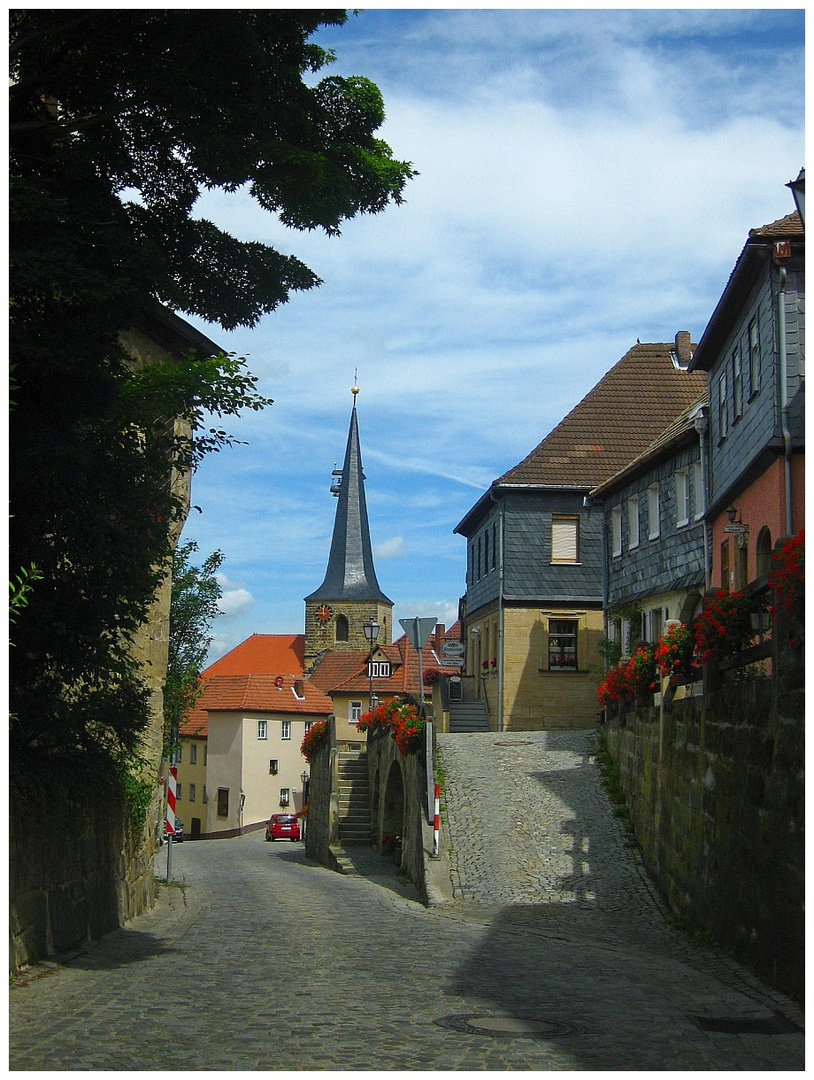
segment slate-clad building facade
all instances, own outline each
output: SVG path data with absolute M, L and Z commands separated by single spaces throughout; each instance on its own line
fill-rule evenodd
M 588 493 L 641 452 L 699 397 L 705 386 L 704 375 L 689 374 L 690 335 L 683 331 L 669 344 L 636 344 L 524 460 L 495 481 L 454 530 L 467 539 L 467 586 L 462 608 L 467 673 L 476 676 L 478 695 L 487 702 L 490 724 L 495 730 L 525 730 L 590 726 L 596 721 L 595 684 L 603 665 L 598 646 L 603 633 L 602 509 L 586 503 Z
M 623 653 L 632 645 L 631 634 L 655 643 L 668 620 L 690 621 L 700 608 L 706 584 L 707 555 L 705 551 L 705 471 L 702 454 L 707 426 L 707 393 L 682 414 L 645 452 L 590 493 L 591 502 L 604 513 L 606 637 L 619 638 Z M 641 616 L 640 629 L 631 619 L 630 610 L 637 607 Z
M 735 591 L 767 572 L 772 547 L 779 537 L 796 533 L 804 524 L 805 374 L 805 237 L 800 217 L 795 213 L 751 232 L 693 357 L 691 370 L 709 372 L 708 517 L 711 540 L 711 586 Z M 735 520 L 749 527 L 742 534 L 725 533 L 729 507 L 735 510 Z

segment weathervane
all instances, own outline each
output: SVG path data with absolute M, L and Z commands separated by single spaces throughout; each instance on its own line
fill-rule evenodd
M 354 369 L 354 384 L 351 390 L 354 400 L 354 404 L 355 406 L 356 397 L 359 393 L 358 380 L 358 369 L 356 366 Z

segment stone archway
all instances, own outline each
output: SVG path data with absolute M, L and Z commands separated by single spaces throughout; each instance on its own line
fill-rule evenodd
M 404 835 L 404 785 L 401 766 L 399 762 L 394 760 L 391 764 L 387 778 L 382 817 L 382 832 L 380 840 L 385 836 L 395 837 Z

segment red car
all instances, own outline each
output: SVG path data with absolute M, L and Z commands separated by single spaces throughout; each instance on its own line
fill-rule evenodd
M 272 815 L 268 822 L 265 833 L 265 841 L 273 841 L 277 839 L 288 839 L 295 841 L 300 841 L 300 830 L 298 818 L 295 814 L 280 813 Z

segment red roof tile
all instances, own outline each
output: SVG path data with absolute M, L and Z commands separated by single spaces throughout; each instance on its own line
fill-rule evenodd
M 245 675 L 216 675 L 209 678 L 197 708 L 208 712 L 227 711 L 254 711 L 328 715 L 333 711 L 333 703 L 318 687 L 309 681 L 288 675 L 249 674 Z M 300 697 L 295 692 L 295 683 L 300 683 Z
M 593 488 L 616 472 L 645 449 L 678 415 L 695 401 L 705 388 L 705 375 L 679 369 L 672 360 L 674 343 L 636 343 L 525 459 L 498 479 L 494 484 L 548 487 Z
M 213 663 L 202 674 L 207 678 L 211 675 L 267 674 L 279 674 L 302 675 L 304 668 L 304 635 L 280 635 L 255 633 Z

